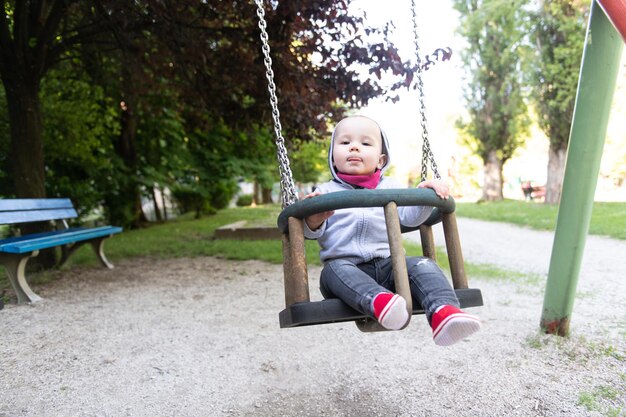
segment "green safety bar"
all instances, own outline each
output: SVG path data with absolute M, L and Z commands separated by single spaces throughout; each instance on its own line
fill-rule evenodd
M 415 188 L 411 189 L 379 189 L 373 190 L 365 189 L 334 192 L 320 195 L 299 201 L 285 208 L 278 217 L 278 226 L 282 233 L 288 233 L 288 217 L 303 219 L 314 214 L 339 209 L 363 207 L 384 207 L 390 202 L 394 202 L 399 206 L 430 206 L 438 209 L 424 224 L 431 225 L 435 223 L 441 218 L 441 214 L 449 214 L 454 212 L 456 206 L 453 198 L 441 199 L 431 188 Z

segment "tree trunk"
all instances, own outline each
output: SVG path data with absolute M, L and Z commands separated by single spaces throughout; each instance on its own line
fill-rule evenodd
M 45 181 L 45 164 L 42 131 L 42 121 L 38 81 L 26 80 L 21 76 L 14 76 L 4 73 L 3 79 L 9 116 L 11 143 L 9 159 L 15 194 L 17 198 L 46 198 Z M 39 255 L 29 263 L 29 269 L 39 269 L 52 267 L 57 263 L 56 249 L 41 250 Z M 51 230 L 50 222 L 21 223 L 19 228 L 22 235 L 42 232 Z
M 138 109 L 139 95 L 135 88 L 140 76 L 140 70 L 132 60 L 125 60 L 122 72 L 123 95 L 120 104 L 120 134 L 114 142 L 115 153 L 123 160 L 126 170 L 126 177 L 121 183 L 121 187 L 117 198 L 109 199 L 108 204 L 112 222 L 137 228 L 147 223 L 147 219 L 142 209 L 140 187 L 137 177 L 138 162 L 136 137 L 139 121 Z
M 154 205 L 155 217 L 157 222 L 161 222 L 163 220 L 159 206 L 156 192 L 157 188 L 157 186 L 153 186 L 151 192 L 152 190 L 153 207 Z
M 12 80 L 12 86 L 5 89 L 8 108 L 11 137 L 11 153 L 10 157 L 13 180 L 16 197 L 21 198 L 46 198 L 45 185 L 44 156 L 42 132 L 42 122 L 38 83 L 33 82 L 28 85 L 17 80 Z
M 503 199 L 503 190 L 502 169 L 503 165 L 502 161 L 498 158 L 495 150 L 491 150 L 484 161 L 484 170 L 483 191 L 482 200 L 489 201 L 499 201 Z
M 159 186 L 159 190 L 162 197 L 163 207 L 163 217 L 166 222 L 168 219 L 167 202 L 166 198 L 165 187 L 161 186 Z
M 262 204 L 261 188 L 260 184 L 255 180 L 253 184 L 253 200 L 252 205 L 254 206 Z
M 560 202 L 567 151 L 567 143 L 550 143 L 549 156 L 546 187 L 545 204 L 557 204 Z
M 271 204 L 273 203 L 272 196 L 272 188 L 270 188 L 262 187 L 262 200 L 263 204 Z

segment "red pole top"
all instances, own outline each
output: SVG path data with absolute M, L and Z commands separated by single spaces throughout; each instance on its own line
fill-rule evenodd
M 626 0 L 598 0 L 599 4 L 602 8 L 625 42 L 626 42 Z

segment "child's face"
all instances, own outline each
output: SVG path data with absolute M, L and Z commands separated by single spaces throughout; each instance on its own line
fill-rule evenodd
M 337 171 L 347 174 L 360 175 L 368 175 L 383 167 L 386 160 L 386 155 L 382 154 L 382 141 L 380 129 L 374 121 L 364 117 L 351 117 L 342 120 L 336 127 L 333 146 L 333 161 Z

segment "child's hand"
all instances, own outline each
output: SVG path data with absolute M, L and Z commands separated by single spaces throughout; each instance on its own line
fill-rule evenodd
M 313 231 L 319 229 L 324 222 L 325 221 L 334 214 L 334 211 L 324 211 L 326 212 L 317 213 L 305 218 L 308 228 Z M 305 195 L 303 199 L 311 198 L 318 195 L 321 195 L 321 191 L 317 190 L 316 191 Z
M 449 195 L 449 189 L 447 183 L 441 180 L 431 179 L 433 180 L 427 180 L 422 182 L 418 184 L 417 188 L 429 188 L 433 189 L 440 198 L 444 199 L 448 199 Z

